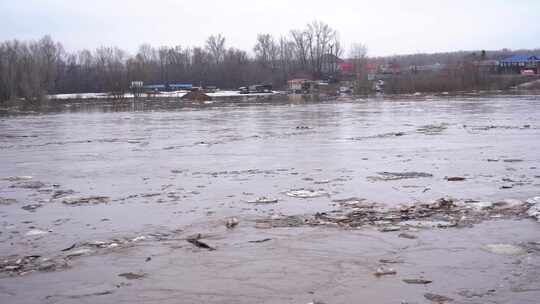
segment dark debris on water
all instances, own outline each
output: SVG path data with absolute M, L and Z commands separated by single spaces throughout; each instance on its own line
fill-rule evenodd
M 214 251 L 217 249 L 200 240 L 202 238 L 201 234 L 197 234 L 196 236 L 191 237 L 187 239 L 187 243 L 188 242 L 194 245 L 195 247 L 209 250 L 210 251 Z
M 460 201 L 448 198 L 442 198 L 433 202 L 410 205 L 405 205 L 395 208 L 385 208 L 376 204 L 344 205 L 341 209 L 330 212 L 320 212 L 313 215 L 293 216 L 256 220 L 256 228 L 296 227 L 305 226 L 330 226 L 346 228 L 367 227 L 374 227 L 383 232 L 388 232 L 404 230 L 411 228 L 434 228 L 467 227 L 488 220 L 504 218 L 522 218 L 527 216 L 528 206 L 524 202 L 516 200 L 508 200 L 497 202 Z M 400 237 L 413 239 L 413 235 L 404 234 Z

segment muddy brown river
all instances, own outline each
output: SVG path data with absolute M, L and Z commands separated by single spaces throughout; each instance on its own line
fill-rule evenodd
M 180 102 L 69 104 L 23 112 L 4 111 L 0 118 L 0 303 L 410 303 L 540 303 L 540 224 L 532 212 L 540 203 L 540 97 L 532 95 L 495 95 L 489 96 L 377 98 L 320 102 L 186 105 Z

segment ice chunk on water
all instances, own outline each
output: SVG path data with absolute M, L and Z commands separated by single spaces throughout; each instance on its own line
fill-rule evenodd
M 532 198 L 526 201 L 531 206 L 528 211 L 527 214 L 532 217 L 536 218 L 539 223 L 540 221 L 540 196 Z
M 519 255 L 527 253 L 525 249 L 521 247 L 509 244 L 491 244 L 483 246 L 483 249 L 490 252 L 497 254 L 504 255 Z

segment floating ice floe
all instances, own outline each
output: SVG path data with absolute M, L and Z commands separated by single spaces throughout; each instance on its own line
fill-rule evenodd
M 136 242 L 146 240 L 146 236 L 138 236 L 136 237 L 131 240 L 132 242 Z
M 68 258 L 81 256 L 89 254 L 93 252 L 92 250 L 88 249 L 78 249 L 80 250 L 73 251 L 68 254 L 67 255 Z
M 2 178 L 2 180 L 11 181 L 9 182 L 23 181 L 30 180 L 34 177 L 30 176 L 10 176 L 8 177 Z
M 523 201 L 515 199 L 506 199 L 501 201 L 495 202 L 484 201 L 462 202 L 458 202 L 457 205 L 463 207 L 470 207 L 475 210 L 480 211 L 489 209 L 500 210 L 511 209 L 519 207 L 525 203 Z
M 494 205 L 496 209 L 509 209 L 518 207 L 523 205 L 524 203 L 523 201 L 515 199 L 505 199 L 505 200 L 495 203 Z
M 480 202 L 467 203 L 464 205 L 472 207 L 474 209 L 479 211 L 491 208 L 493 207 L 493 202 L 486 201 Z
M 264 196 L 263 196 L 254 200 L 248 201 L 247 202 L 247 203 L 254 204 L 270 204 L 277 203 L 278 201 L 278 199 L 269 198 Z
M 423 172 L 417 172 L 413 171 L 409 172 L 388 172 L 384 171 L 386 172 L 377 172 L 378 176 L 372 176 L 366 177 L 369 179 L 367 180 L 376 181 L 391 181 L 404 179 L 425 178 L 429 178 L 433 177 L 433 175 L 429 173 Z
M 483 249 L 490 252 L 501 255 L 520 255 L 525 254 L 528 252 L 522 247 L 509 244 L 491 244 L 483 246 Z
M 231 217 L 226 219 L 226 223 L 225 224 L 228 229 L 231 229 L 235 227 L 239 224 L 239 222 L 238 218 L 234 217 Z
M 296 190 L 291 190 L 287 192 L 286 191 L 286 195 L 293 197 L 302 198 L 312 198 L 324 196 L 328 196 L 327 192 L 322 190 L 302 189 L 294 189 Z
M 37 236 L 46 234 L 49 232 L 37 229 L 34 229 L 29 231 L 24 235 L 29 236 Z
M 527 202 L 530 206 L 529 211 L 528 209 L 527 214 L 531 217 L 536 218 L 539 223 L 540 221 L 540 196 L 532 198 L 528 200 L 527 201 Z

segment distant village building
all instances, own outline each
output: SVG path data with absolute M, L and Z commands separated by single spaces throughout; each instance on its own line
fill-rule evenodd
M 145 92 L 158 92 L 177 91 L 188 91 L 193 89 L 193 85 L 191 84 L 159 84 L 155 85 L 143 85 L 142 88 Z
M 167 88 L 166 85 L 165 85 L 159 84 L 161 85 L 145 85 L 143 86 L 143 90 L 146 92 L 161 92 L 166 91 Z
M 495 60 L 483 60 L 475 62 L 475 64 L 479 72 L 483 74 L 494 74 L 498 73 L 499 69 L 499 61 Z
M 130 87 L 130 88 L 132 92 L 135 97 L 140 97 L 141 94 L 143 90 L 144 84 L 144 82 L 142 81 L 132 81 Z
M 425 72 L 440 72 L 447 68 L 447 64 L 442 64 L 437 62 L 437 63 L 429 65 L 413 65 L 409 67 L 410 72 L 414 73 Z
M 378 67 L 380 67 L 375 63 L 368 63 L 366 66 L 367 77 L 369 81 L 371 81 L 375 80 L 379 69 Z
M 169 90 L 172 91 L 188 90 L 192 90 L 193 86 L 192 84 L 169 84 L 168 87 Z
M 342 59 L 332 54 L 325 54 L 322 58 L 322 67 L 321 72 L 324 74 L 334 74 L 340 71 L 340 65 L 346 62 Z
M 540 56 L 515 55 L 500 61 L 499 68 L 502 73 L 519 74 L 527 74 L 538 75 L 540 70 Z
M 318 89 L 319 84 L 318 82 L 307 79 L 292 79 L 288 81 L 288 88 L 289 92 L 293 93 L 300 94 L 312 93 Z
M 308 79 L 292 79 L 288 81 L 288 90 L 295 93 L 298 92 L 302 91 L 303 85 L 307 80 Z
M 387 74 L 396 75 L 401 73 L 401 67 L 399 64 L 395 63 L 387 63 L 389 64 L 384 64 L 379 66 L 380 73 L 385 74 Z
M 393 76 L 400 75 L 402 71 L 401 65 L 394 62 L 383 64 L 372 63 L 368 63 L 366 66 L 367 77 L 369 81 L 379 80 L 392 78 Z
M 355 68 L 355 67 L 354 63 L 350 62 L 341 62 L 343 63 L 339 64 L 339 68 L 342 73 L 345 74 L 349 75 L 350 74 L 354 74 Z

